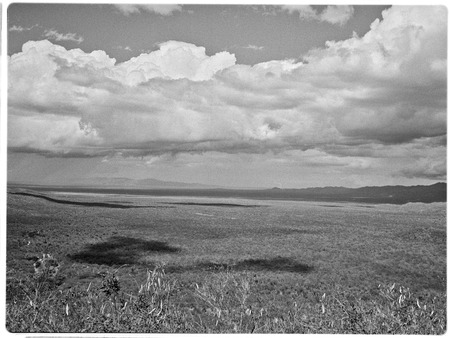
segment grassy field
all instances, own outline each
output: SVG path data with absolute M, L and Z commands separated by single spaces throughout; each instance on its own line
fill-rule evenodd
M 13 332 L 257 332 L 372 333 L 444 333 L 446 328 L 446 203 L 396 205 L 228 199 L 143 197 L 118 195 L 46 194 L 44 198 L 32 192 L 9 191 L 7 225 L 7 329 Z M 61 264 L 56 278 L 35 277 L 33 263 L 45 253 L 50 254 Z

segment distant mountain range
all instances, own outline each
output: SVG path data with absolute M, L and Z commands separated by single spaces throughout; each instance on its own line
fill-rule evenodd
M 217 186 L 194 183 L 188 183 L 169 181 L 165 181 L 154 179 L 140 179 L 118 178 L 93 178 L 89 179 L 84 179 L 78 182 L 78 186 L 100 187 L 123 188 L 131 189 L 135 188 L 146 189 L 207 189 L 222 188 Z
M 280 195 L 287 195 L 298 198 L 310 200 L 322 200 L 362 202 L 375 203 L 385 203 L 402 204 L 410 202 L 421 202 L 425 203 L 436 202 L 446 202 L 447 191 L 446 187 L 446 183 L 438 183 L 428 186 L 419 185 L 415 186 L 377 186 L 356 188 L 334 187 L 295 189 L 284 189 L 272 188 L 272 196 Z
M 377 186 L 356 188 L 330 187 L 295 189 L 282 189 L 278 188 L 266 189 L 234 189 L 217 187 L 199 184 L 193 184 L 161 181 L 153 179 L 135 180 L 125 178 L 103 179 L 86 180 L 76 185 L 64 185 L 52 186 L 17 184 L 9 183 L 8 187 L 29 187 L 36 190 L 49 191 L 97 192 L 106 193 L 123 193 L 141 195 L 168 196 L 187 196 L 221 198 L 238 198 L 284 200 L 294 200 L 338 202 L 380 203 L 401 204 L 412 202 L 430 203 L 435 202 L 446 202 L 447 198 L 446 183 L 438 183 L 427 186 L 422 185 L 412 186 Z
M 166 181 L 154 179 L 133 179 L 122 177 L 114 177 L 110 178 L 106 177 L 96 177 L 92 178 L 77 178 L 69 181 L 57 182 L 53 182 L 50 184 L 34 184 L 30 182 L 8 182 L 8 184 L 15 185 L 28 185 L 49 186 L 72 187 L 86 187 L 95 189 L 98 188 L 107 188 L 140 189 L 207 189 L 224 188 L 220 186 L 208 185 L 193 183 L 189 183 Z

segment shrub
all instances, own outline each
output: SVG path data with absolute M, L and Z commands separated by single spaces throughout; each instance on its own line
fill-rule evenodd
M 275 302 L 275 294 L 262 296 L 253 290 L 255 279 L 247 273 L 236 273 L 230 270 L 203 275 L 203 280 L 192 284 L 185 290 L 175 280 L 167 278 L 162 265 L 148 271 L 145 282 L 135 291 L 124 290 L 115 272 L 106 271 L 98 283 L 90 283 L 86 290 L 76 286 L 65 290 L 54 281 L 59 271 L 59 264 L 51 255 L 44 255 L 35 275 L 19 280 L 9 279 L 7 285 L 6 328 L 11 332 L 134 332 L 251 333 L 337 333 L 382 334 L 443 334 L 446 329 L 446 295 L 415 294 L 408 288 L 396 285 L 380 285 L 370 292 L 356 291 L 338 286 L 330 287 L 324 292 L 313 285 L 294 295 L 289 303 Z M 186 302 L 175 301 L 175 296 L 188 295 Z
M 43 254 L 43 257 L 39 259 L 34 263 L 34 267 L 36 279 L 37 278 L 53 279 L 57 276 L 60 266 L 59 262 L 49 254 Z

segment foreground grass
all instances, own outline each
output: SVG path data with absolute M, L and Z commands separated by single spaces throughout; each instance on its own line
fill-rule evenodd
M 348 288 L 336 286 L 327 290 L 303 287 L 289 303 L 279 304 L 276 300 L 262 299 L 254 287 L 257 282 L 251 273 L 222 270 L 187 286 L 165 274 L 163 268 L 159 266 L 152 271 L 148 271 L 146 280 L 135 290 L 124 290 L 119 279 L 113 272 L 106 272 L 87 287 L 75 286 L 66 289 L 62 280 L 54 271 L 41 271 L 22 279 L 9 279 L 7 285 L 7 329 L 11 332 L 110 332 L 223 333 L 351 333 L 374 334 L 443 334 L 446 330 L 446 293 L 432 294 L 414 294 L 406 287 L 395 285 L 380 285 L 369 291 L 353 291 Z

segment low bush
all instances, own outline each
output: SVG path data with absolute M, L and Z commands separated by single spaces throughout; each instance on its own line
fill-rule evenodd
M 166 275 L 161 265 L 147 272 L 147 279 L 134 292 L 122 289 L 120 281 L 114 272 L 107 271 L 99 276 L 97 283 L 91 283 L 85 290 L 79 287 L 63 288 L 63 278 L 58 275 L 59 263 L 53 257 L 44 255 L 35 265 L 35 274 L 22 279 L 8 279 L 7 290 L 6 324 L 9 332 L 128 332 L 263 333 L 348 333 L 375 334 L 443 334 L 446 330 L 446 294 L 436 295 L 426 294 L 416 295 L 407 288 L 396 285 L 380 285 L 372 291 L 357 292 L 337 286 L 328 290 L 306 289 L 296 295 L 289 304 L 281 304 L 263 297 L 253 290 L 254 276 L 245 272 L 234 272 L 228 269 L 210 274 L 197 283 L 192 283 L 187 290 Z M 182 303 L 176 297 L 184 294 L 189 301 Z

